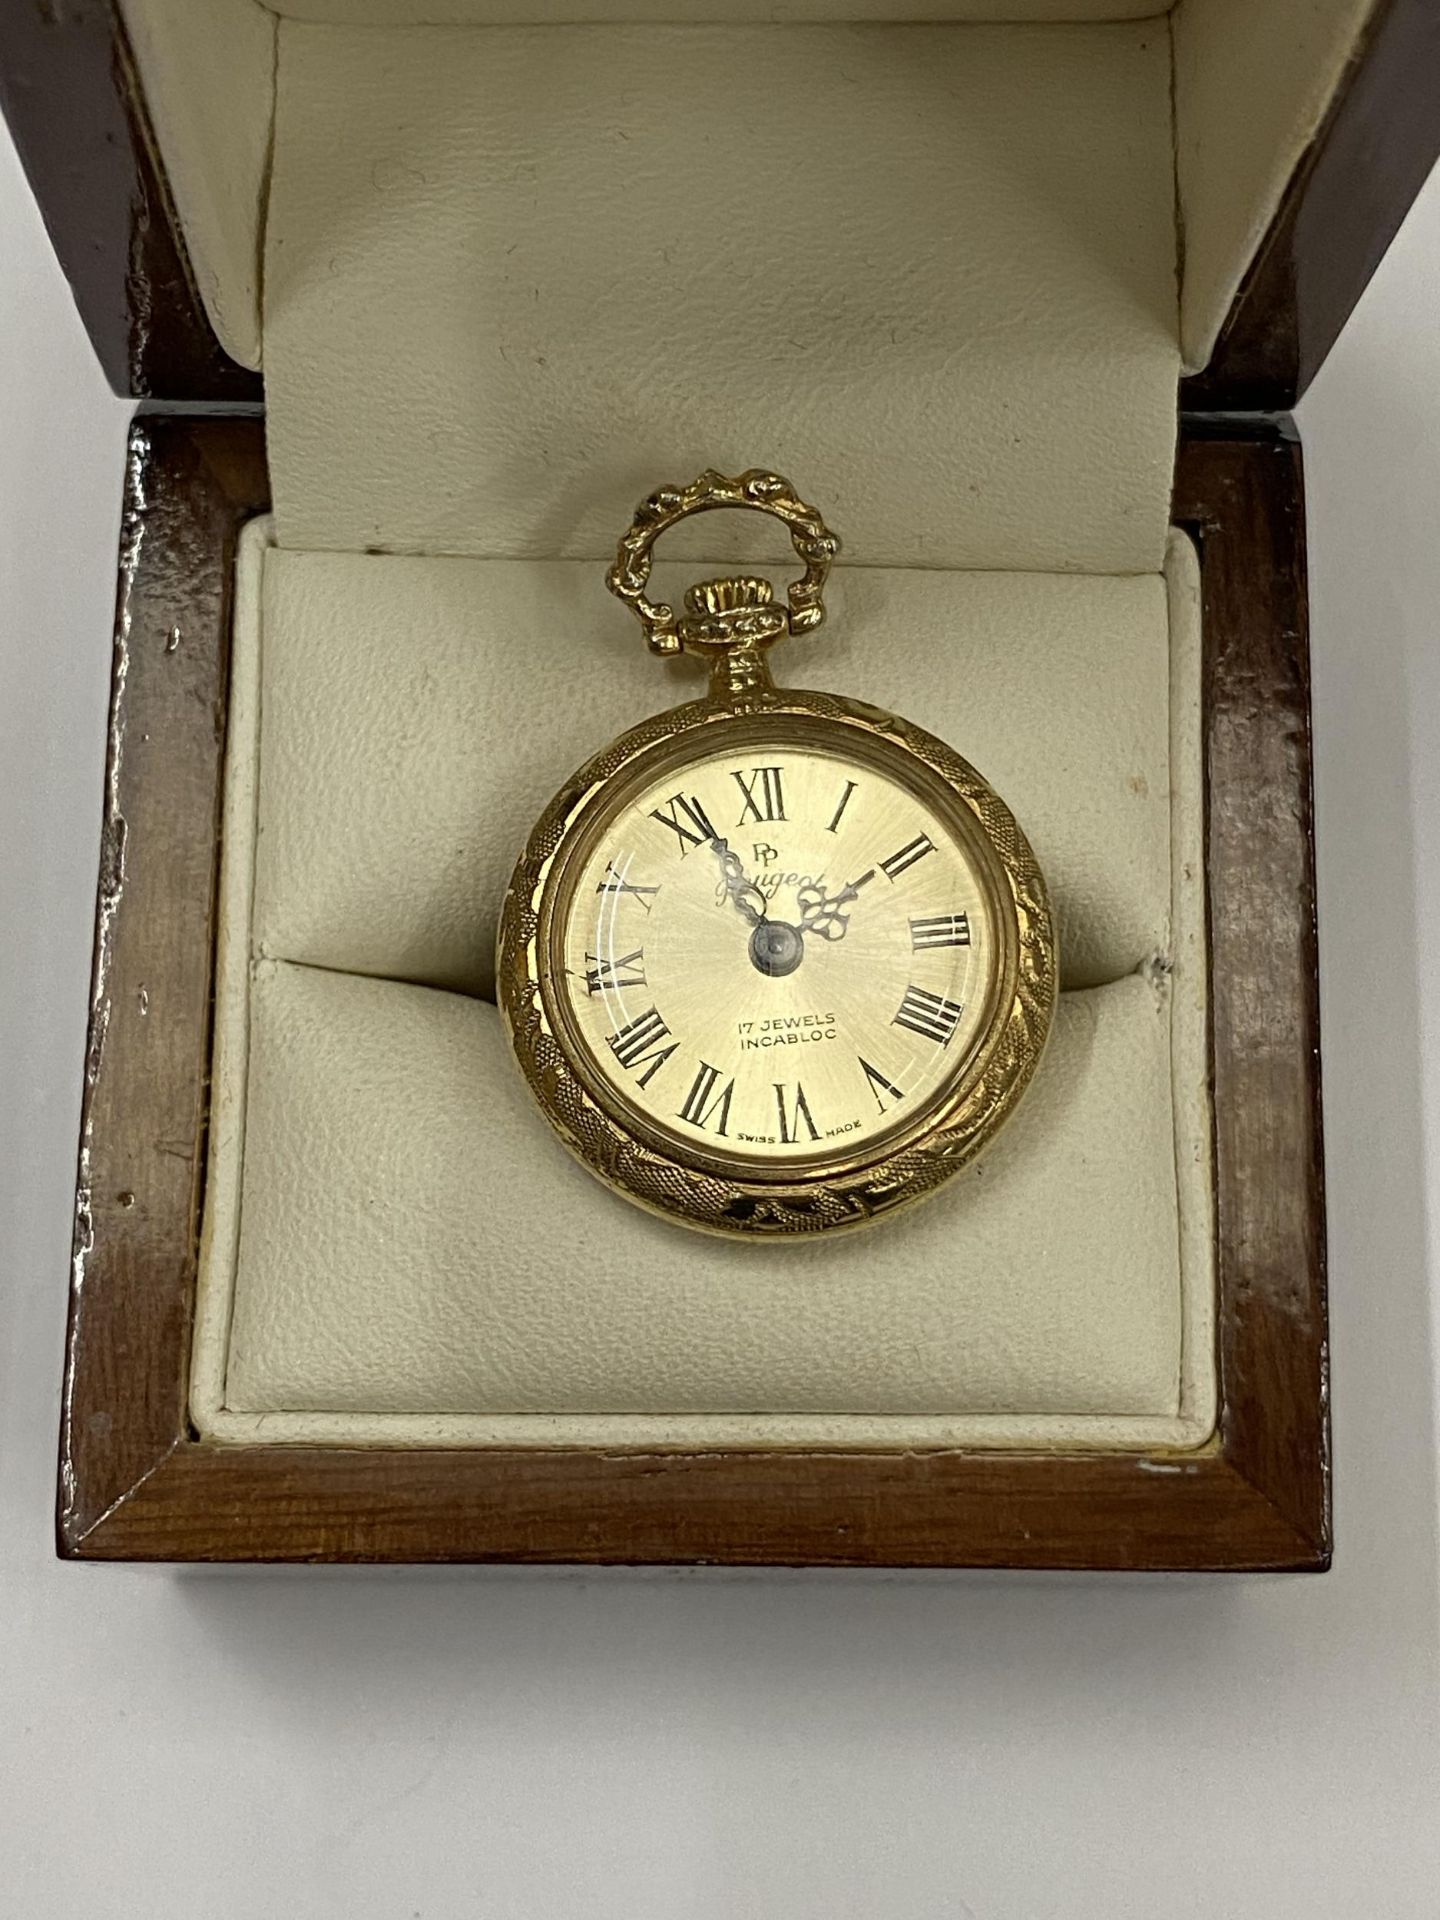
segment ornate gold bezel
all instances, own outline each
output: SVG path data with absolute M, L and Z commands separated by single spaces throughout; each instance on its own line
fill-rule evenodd
M 1029 845 L 1004 802 L 970 765 L 935 736 L 887 712 L 834 695 L 800 690 L 758 689 L 744 694 L 705 698 L 653 716 L 621 736 L 575 773 L 540 816 L 513 874 L 501 915 L 497 961 L 498 1001 L 518 1064 L 534 1097 L 568 1147 L 597 1177 L 633 1202 L 690 1227 L 715 1233 L 777 1236 L 856 1228 L 929 1194 L 984 1147 L 1012 1112 L 1038 1064 L 1051 1024 L 1058 983 L 1055 935 L 1045 885 Z M 956 824 L 984 853 L 1003 936 L 983 1024 L 962 1071 L 899 1136 L 872 1140 L 867 1151 L 809 1166 L 738 1172 L 646 1129 L 587 1068 L 567 1034 L 552 957 L 551 921 L 578 856 L 615 799 L 658 758 L 684 752 L 688 736 L 697 756 L 713 750 L 708 729 L 789 717 L 844 752 L 861 744 L 869 755 L 897 756 L 897 777 L 917 777 L 954 807 Z

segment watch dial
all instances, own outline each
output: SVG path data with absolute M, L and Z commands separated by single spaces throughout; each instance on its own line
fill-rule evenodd
M 577 869 L 552 950 L 564 973 L 555 986 L 591 1072 L 646 1125 L 693 1153 L 776 1168 L 847 1158 L 917 1122 L 961 1075 L 987 1016 L 997 932 L 976 855 L 952 809 L 904 778 L 893 757 L 751 737 L 737 750 L 705 751 L 634 789 L 615 806 Z

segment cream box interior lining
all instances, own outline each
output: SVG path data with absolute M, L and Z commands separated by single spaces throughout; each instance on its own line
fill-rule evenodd
M 439 1443 L 1197 1445 L 1214 1417 L 1195 560 L 1166 530 L 1179 373 L 1204 358 L 1236 283 L 1364 25 L 1360 0 L 1185 0 L 1169 17 L 1079 6 L 946 7 L 929 23 L 708 24 L 682 0 L 606 25 L 604 0 L 580 0 L 564 25 L 509 24 L 496 4 L 312 0 L 280 19 L 244 0 L 125 0 L 132 41 L 201 287 L 223 340 L 266 374 L 274 524 L 246 538 L 230 737 L 215 1106 L 193 1397 L 196 1425 L 212 1437 Z M 501 1057 L 487 955 L 495 908 L 523 829 L 571 766 L 624 724 L 685 691 L 658 675 L 603 597 L 596 563 L 654 482 L 759 461 L 792 473 L 846 536 L 833 624 L 781 665 L 781 677 L 879 699 L 943 732 L 1013 801 L 1049 872 L 1065 942 L 1062 1017 L 1033 1098 L 991 1156 L 910 1219 L 836 1248 L 730 1247 L 683 1236 L 607 1196 L 550 1141 Z M 687 549 L 726 561 L 749 539 L 740 516 L 720 516 Z
M 1187 368 L 1203 367 L 1255 250 L 1361 39 L 1375 0 L 1180 0 L 1170 11 L 1147 0 L 728 0 L 722 14 L 713 0 L 290 0 L 272 9 L 255 0 L 120 0 L 124 17 L 202 296 L 222 344 L 243 364 L 259 366 L 262 356 L 261 273 L 282 33 L 302 24 L 329 27 L 338 53 L 343 28 L 395 29 L 604 23 L 679 24 L 940 22 L 1038 25 L 1042 31 L 1139 21 L 1170 38 L 1175 153 L 1169 175 L 1182 242 L 1180 333 Z
M 1198 598 L 1194 549 L 1175 535 L 1163 578 L 852 569 L 838 578 L 833 619 L 804 676 L 915 712 L 972 749 L 1026 818 L 1051 877 L 1069 955 L 1057 1031 L 1030 1100 L 994 1150 L 935 1199 L 870 1236 L 760 1248 L 688 1236 L 617 1201 L 569 1159 L 529 1104 L 499 1032 L 488 956 L 514 841 L 568 764 L 656 692 L 656 671 L 624 624 L 604 644 L 585 613 L 602 591 L 590 565 L 285 552 L 258 522 L 244 540 L 233 668 L 211 1161 L 191 1409 L 201 1431 L 219 1439 L 436 1444 L 1186 1446 L 1203 1440 L 1213 1420 L 1211 1221 L 1201 868 Z M 507 670 L 513 631 L 550 635 L 538 683 Z M 547 714 L 543 762 L 526 728 L 536 707 Z

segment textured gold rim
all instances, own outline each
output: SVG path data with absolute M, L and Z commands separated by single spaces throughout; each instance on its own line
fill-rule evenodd
M 778 1236 L 857 1228 L 931 1193 L 986 1145 L 1013 1111 L 1036 1068 L 1050 1030 L 1058 982 L 1054 931 L 1044 882 L 1027 841 L 1004 802 L 966 761 L 925 730 L 887 713 L 828 693 L 766 690 L 725 702 L 704 699 L 651 717 L 596 755 L 558 792 L 536 825 L 517 865 L 502 909 L 497 958 L 498 998 L 517 1061 L 534 1097 L 569 1148 L 598 1178 L 636 1203 L 691 1227 L 718 1233 Z M 621 1113 L 608 1090 L 587 1072 L 567 1034 L 564 1007 L 550 998 L 552 924 L 580 852 L 639 762 L 702 748 L 700 730 L 742 719 L 781 723 L 788 717 L 833 728 L 837 743 L 884 755 L 894 753 L 958 806 L 955 817 L 972 823 L 990 875 L 1005 941 L 992 981 L 987 1019 L 961 1073 L 898 1138 L 872 1141 L 864 1154 L 809 1170 L 743 1173 L 697 1152 L 679 1157 L 673 1146 Z

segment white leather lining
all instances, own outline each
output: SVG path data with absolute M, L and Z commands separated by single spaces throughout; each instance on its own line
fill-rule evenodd
M 767 463 L 792 476 L 826 507 L 866 565 L 1158 572 L 1167 522 L 1177 369 L 1168 36 L 1162 27 L 338 29 L 284 23 L 265 282 L 265 337 L 276 526 L 282 546 L 597 558 L 611 550 L 637 499 L 660 478 Z M 689 551 L 733 537 L 712 521 Z
M 275 91 L 276 17 L 253 0 L 121 0 L 121 10 L 201 298 L 222 347 L 244 366 L 258 367 L 262 357 L 260 301 L 261 264 Z
M 1212 1418 L 1210 1208 L 1200 884 L 1198 665 L 1193 555 L 1182 541 L 1171 550 L 1171 607 L 1147 592 L 1142 624 L 1173 685 L 1140 702 L 1150 764 L 1173 792 L 1175 919 L 1163 957 L 1106 985 L 1064 995 L 1057 1037 L 1031 1100 L 990 1156 L 906 1220 L 832 1247 L 740 1247 L 681 1235 L 606 1194 L 553 1140 L 518 1083 L 488 1002 L 336 970 L 248 956 L 257 828 L 270 814 L 269 718 L 260 722 L 271 614 L 314 631 L 315 649 L 289 634 L 285 725 L 308 657 L 325 687 L 324 594 L 265 593 L 261 573 L 303 574 L 308 556 L 264 556 L 262 528 L 247 535 L 239 600 L 228 782 L 214 1117 L 192 1404 L 199 1429 L 215 1438 L 440 1444 L 1196 1445 Z M 1031 624 L 1053 582 L 967 582 L 994 646 L 1033 689 L 1018 735 L 1064 741 L 1072 680 L 1036 672 Z M 487 570 L 460 561 L 350 560 L 367 581 L 424 568 L 457 581 L 416 595 L 412 632 L 448 616 L 452 660 Z M 1131 582 L 1065 581 L 1073 624 L 1100 641 Z M 495 798 L 508 774 L 455 755 L 442 726 L 430 785 L 479 783 Z M 1006 688 L 970 688 L 974 732 L 997 742 L 1005 735 Z M 1137 697 L 1097 645 L 1094 690 L 1118 712 Z M 1105 746 L 1099 735 L 1077 744 L 1076 789 L 1104 787 Z M 920 646 L 938 685 L 965 656 L 936 663 L 932 633 L 899 624 L 895 647 Z M 320 749 L 311 782 L 354 792 L 353 768 Z M 472 902 L 471 876 L 430 867 L 430 892 Z M 448 926 L 453 911 L 430 912 L 412 888 L 411 909 L 421 925 Z M 556 570 L 509 563 L 543 597 Z M 351 715 L 389 694 L 362 675 Z M 436 672 L 425 697 L 438 715 L 450 685 Z M 404 764 L 372 768 L 372 779 L 404 777 Z M 569 768 L 537 766 L 541 785 Z
M 265 564 L 265 778 L 261 797 L 255 933 L 258 953 L 490 995 L 498 904 L 525 834 L 562 779 L 598 747 L 648 711 L 695 696 L 703 684 L 691 663 L 666 671 L 646 652 L 637 625 L 606 592 L 595 563 L 477 561 L 296 553 L 279 549 Z M 1170 885 L 1165 584 L 1158 574 L 1119 578 L 838 568 L 826 627 L 778 649 L 774 666 L 781 681 L 838 690 L 917 717 L 968 755 L 1005 796 L 1032 837 L 1056 895 L 1066 986 L 1103 984 L 1131 971 L 1169 944 Z
M 1180 211 L 1183 246 L 1170 239 L 1182 286 L 1181 337 L 1186 365 L 1201 366 L 1271 217 L 1375 11 L 1375 0 L 1182 0 L 1170 18 L 1176 127 L 1173 156 L 1140 144 L 1132 157 L 1137 168 L 1158 168 Z M 120 0 L 204 302 L 224 346 L 247 365 L 261 357 L 260 285 L 275 74 L 275 13 L 251 0 Z M 325 90 L 338 97 L 357 79 L 346 43 L 346 27 L 369 27 L 374 57 L 384 54 L 377 27 L 409 28 L 420 65 L 435 59 L 434 91 L 443 101 L 450 48 L 429 40 L 425 23 L 463 25 L 483 36 L 488 23 L 614 21 L 705 22 L 706 0 L 428 0 L 418 7 L 391 0 L 298 0 L 276 11 L 298 21 L 332 22 L 336 62 Z M 1090 6 L 1074 0 L 954 0 L 918 8 L 877 0 L 747 0 L 723 11 L 731 27 L 750 20 L 915 21 L 918 17 L 1056 22 L 1044 36 L 1063 50 L 1080 42 L 1074 23 L 1164 13 L 1132 0 Z M 1007 217 L 1004 201 L 959 241 L 959 260 L 1005 250 Z M 851 112 L 847 121 L 856 146 L 885 164 L 882 128 Z M 1014 87 L 1024 90 L 1038 35 L 1013 34 Z M 1082 55 L 1068 90 L 1079 97 L 1092 78 Z M 1010 128 L 1002 124 L 994 169 L 1001 175 Z M 956 138 L 965 141 L 965 102 L 956 99 Z M 1084 116 L 1084 101 L 1076 97 L 1063 117 Z M 1067 217 L 1071 198 L 1063 191 L 1053 204 Z M 814 210 L 823 222 L 834 213 L 827 198 Z M 1147 19 L 1142 30 L 1158 39 L 1158 23 Z M 536 211 L 553 220 L 553 205 Z
M 1210 359 L 1219 330 L 1287 187 L 1376 11 L 1376 0 L 1182 0 L 1172 17 L 1174 34 L 1177 182 L 1183 241 L 1182 346 L 1187 367 L 1198 370 Z

